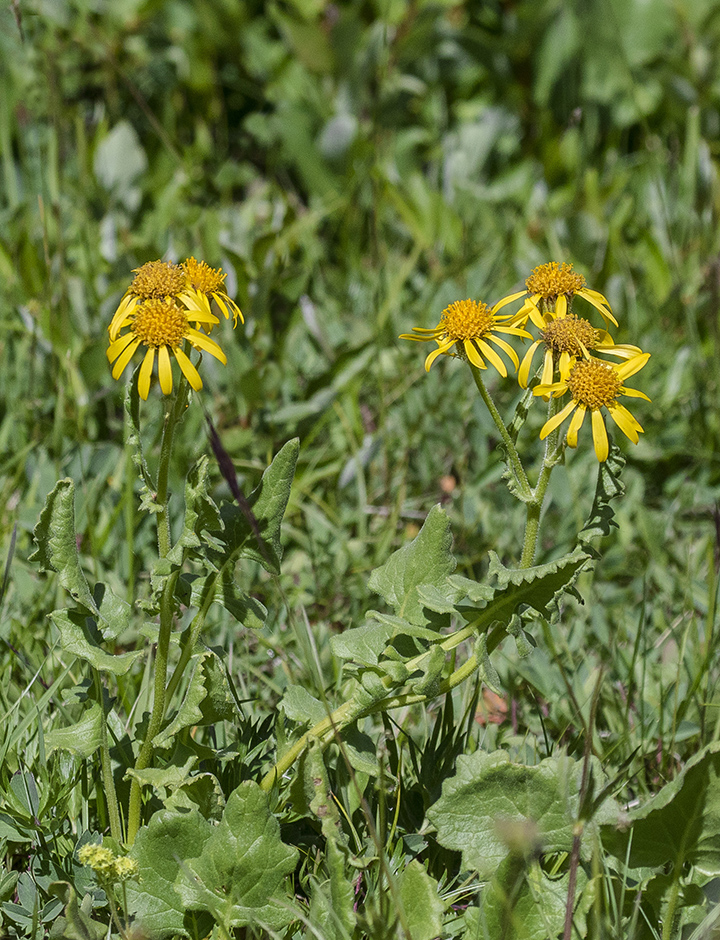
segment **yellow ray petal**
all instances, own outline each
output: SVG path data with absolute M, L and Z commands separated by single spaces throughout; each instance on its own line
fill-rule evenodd
M 147 351 L 139 372 L 138 379 L 138 391 L 142 400 L 147 400 L 149 392 L 151 376 L 154 362 L 155 347 L 150 346 Z
M 132 295 L 125 295 L 112 318 L 108 328 L 110 336 L 110 340 L 114 341 L 117 337 L 125 318 L 138 301 L 138 298 Z
M 196 391 L 202 390 L 203 385 L 202 380 L 196 368 L 184 351 L 177 346 L 173 351 L 182 371 L 190 385 Z
M 158 347 L 158 374 L 161 389 L 164 395 L 169 395 L 172 390 L 172 371 L 168 347 L 165 345 Z
M 649 402 L 652 401 L 646 394 L 638 390 L 624 386 L 622 386 L 618 393 L 634 398 L 640 398 Z
M 541 378 L 541 385 L 548 385 L 552 383 L 553 373 L 553 355 L 552 350 L 546 349 L 544 356 L 543 370 Z
M 470 362 L 478 368 L 483 369 L 488 368 L 479 354 L 478 350 L 472 340 L 463 340 L 463 346 Z
M 540 438 L 542 441 L 546 437 L 566 419 L 577 406 L 577 402 L 571 400 L 563 409 L 547 421 L 541 430 L 540 434 Z
M 135 335 L 131 332 L 127 333 L 113 342 L 111 342 L 106 352 L 107 357 L 110 363 L 111 363 L 119 356 L 129 343 L 136 339 Z
M 529 378 L 529 374 L 534 354 L 540 344 L 541 340 L 538 340 L 530 346 L 523 359 L 518 372 L 518 379 L 519 383 L 522 388 L 527 388 Z
M 613 420 L 617 425 L 633 443 L 637 444 L 639 439 L 638 435 L 643 432 L 643 428 L 626 408 L 618 403 L 612 406 L 608 406 L 608 410 Z
M 189 328 L 186 335 L 192 344 L 208 352 L 224 364 L 227 364 L 227 357 L 219 345 L 202 333 L 192 328 Z
M 609 453 L 609 445 L 607 432 L 602 414 L 600 409 L 592 409 L 592 426 L 594 447 L 597 458 L 599 462 L 605 462 Z
M 491 312 L 493 315 L 502 308 L 523 296 L 527 294 L 527 290 L 521 290 L 502 299 L 491 308 Z
M 578 292 L 578 295 L 581 296 L 595 307 L 601 314 L 606 322 L 609 320 L 611 322 L 617 327 L 618 323 L 609 309 L 605 307 L 592 296 L 587 290 L 584 289 Z
M 507 370 L 505 364 L 495 350 L 490 347 L 488 343 L 481 339 L 474 340 L 481 353 L 496 369 L 502 377 L 507 377 Z M 467 347 L 468 341 L 465 341 Z
M 568 430 L 566 439 L 569 446 L 573 448 L 577 447 L 578 435 L 579 431 L 584 421 L 587 410 L 586 405 L 579 405 L 571 420 Z
M 620 365 L 617 370 L 618 375 L 623 381 L 635 374 L 643 368 L 650 357 L 650 353 L 644 353 L 628 360 Z
M 425 364 L 425 369 L 428 373 L 432 364 L 438 356 L 446 352 L 454 345 L 454 341 L 449 341 L 440 346 L 439 348 L 433 351 L 426 357 Z
M 117 380 L 130 361 L 136 350 L 140 344 L 141 340 L 133 337 L 133 340 L 120 355 L 112 370 L 112 377 Z
M 565 294 L 561 294 L 556 298 L 555 309 L 555 316 L 559 319 L 567 317 L 567 306 L 568 308 L 567 297 Z
M 562 381 L 567 381 L 573 363 L 573 359 L 567 350 L 563 350 L 561 353 L 559 363 L 559 372 Z
M 515 350 L 505 341 L 499 337 L 492 335 L 488 335 L 488 341 L 495 343 L 498 346 L 507 354 L 512 361 L 517 371 L 519 364 L 519 359 Z

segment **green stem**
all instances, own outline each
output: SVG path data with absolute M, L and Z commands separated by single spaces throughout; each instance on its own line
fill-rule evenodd
M 541 515 L 551 474 L 562 449 L 558 447 L 559 428 L 555 428 L 546 438 L 543 462 L 536 486 L 532 492 L 532 499 L 527 502 L 527 513 L 520 567 L 525 568 L 531 567 L 534 561 L 539 533 Z M 556 414 L 559 404 L 559 399 L 551 397 L 548 408 L 548 419 Z
M 163 591 L 160 609 L 160 626 L 156 657 L 153 705 L 146 735 L 135 764 L 135 771 L 141 771 L 150 765 L 154 750 L 152 742 L 161 729 L 165 713 L 166 695 L 166 683 L 169 646 L 173 620 L 175 586 L 180 573 L 177 568 L 168 578 Z M 133 778 L 131 784 L 128 817 L 128 843 L 132 846 L 140 824 L 141 802 L 141 788 L 138 780 Z
M 266 792 L 272 789 L 286 772 L 301 755 L 312 739 L 317 739 L 323 744 L 329 743 L 339 731 L 363 717 L 376 712 L 423 702 L 450 691 L 476 672 L 480 665 L 474 653 L 466 662 L 449 676 L 432 696 L 420 693 L 407 693 L 400 695 L 380 697 L 374 701 L 358 703 L 354 698 L 346 702 L 311 728 L 282 756 L 262 780 L 260 786 Z M 441 646 L 446 651 L 452 649 L 477 630 L 477 623 L 467 627 L 448 638 Z M 496 648 L 506 633 L 504 626 L 500 625 L 491 631 L 486 647 L 489 654 Z M 406 664 L 410 667 L 428 654 L 423 654 Z
M 123 836 L 117 796 L 114 780 L 108 742 L 107 721 L 105 712 L 103 690 L 99 674 L 96 670 L 94 675 L 97 693 L 101 711 L 100 730 L 100 748 L 101 770 L 110 823 L 111 835 L 117 842 L 122 842 Z
M 676 909 L 680 893 L 680 883 L 679 874 L 675 870 L 673 881 L 668 894 L 668 903 L 663 925 L 662 940 L 672 940 Z
M 523 467 L 516 447 L 482 379 L 481 371 L 471 363 L 469 363 L 476 385 L 501 436 L 508 458 L 509 464 L 522 498 L 525 501 L 532 499 L 533 494 Z
M 177 391 L 173 398 L 163 398 L 165 412 L 160 454 L 156 494 L 156 501 L 161 507 L 157 514 L 157 532 L 159 556 L 164 559 L 170 550 L 171 544 L 171 535 L 169 513 L 168 484 L 172 450 L 176 426 L 186 407 L 188 384 L 184 376 L 181 376 Z

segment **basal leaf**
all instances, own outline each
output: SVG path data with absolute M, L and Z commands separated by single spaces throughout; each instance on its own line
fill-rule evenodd
M 489 753 L 478 751 L 472 755 L 462 755 L 458 758 L 456 775 L 444 781 L 441 798 L 428 811 L 428 817 L 437 829 L 439 842 L 445 847 L 462 851 L 464 868 L 477 869 L 482 880 L 489 880 L 510 850 L 506 830 L 521 831 L 544 852 L 570 851 L 579 810 L 579 793 L 583 765 L 564 755 L 547 759 L 534 766 L 511 763 L 507 753 L 500 751 Z M 614 802 L 607 800 L 598 810 L 594 819 L 585 829 L 618 817 Z
M 99 940 L 107 934 L 107 926 L 93 920 L 88 913 L 84 911 L 78 903 L 75 889 L 66 881 L 53 881 L 48 887 L 48 893 L 61 901 L 65 908 L 63 917 L 59 918 L 54 922 L 49 934 L 50 938 L 65 938 L 65 940 Z
M 629 812 L 620 831 L 604 827 L 602 834 L 603 844 L 618 857 L 624 861 L 630 843 L 629 866 L 634 867 L 661 867 L 670 863 L 681 869 L 687 863 L 707 875 L 717 877 L 720 873 L 720 842 L 717 837 L 720 830 L 720 742 L 714 742 L 692 757 L 676 778 L 666 785 L 653 797 L 641 806 Z
M 312 726 L 327 717 L 328 712 L 323 703 L 311 695 L 303 686 L 291 685 L 286 689 L 280 706 L 291 721 L 303 724 L 310 722 Z
M 175 889 L 174 883 L 182 866 L 198 856 L 214 830 L 198 811 L 176 811 L 162 810 L 153 814 L 148 825 L 140 829 L 130 855 L 139 865 L 139 879 L 127 883 L 128 907 L 144 930 L 156 940 L 177 935 L 188 936 L 190 932 L 184 927 L 185 904 Z
M 47 752 L 60 748 L 84 758 L 90 757 L 100 748 L 102 740 L 101 732 L 102 712 L 99 703 L 95 703 L 86 710 L 82 719 L 72 726 L 52 730 L 45 733 L 45 747 Z
M 404 924 L 413 940 L 431 940 L 441 935 L 444 905 L 438 895 L 437 882 L 429 876 L 420 862 L 413 860 L 401 873 L 398 879 L 400 896 L 404 913 Z
M 61 645 L 63 649 L 88 662 L 100 671 L 109 672 L 117 676 L 126 674 L 136 659 L 143 655 L 143 649 L 115 655 L 108 653 L 102 649 L 102 638 L 91 618 L 78 611 L 56 610 L 49 615 L 60 632 Z
M 422 601 L 418 591 L 419 585 L 428 585 L 443 588 L 457 565 L 451 552 L 452 540 L 448 516 L 440 506 L 435 506 L 428 515 L 420 532 L 412 542 L 396 551 L 383 566 L 373 571 L 368 582 L 370 589 L 381 595 L 394 610 L 395 614 L 413 624 L 424 626 L 430 621 L 424 611 Z
M 226 930 L 258 922 L 277 929 L 292 919 L 289 911 L 274 900 L 286 897 L 285 878 L 296 866 L 298 851 L 281 843 L 279 822 L 269 810 L 266 796 L 257 784 L 246 780 L 231 794 L 221 821 L 204 844 L 200 856 L 190 856 L 178 873 L 175 885 L 185 907 L 190 910 L 208 911 Z

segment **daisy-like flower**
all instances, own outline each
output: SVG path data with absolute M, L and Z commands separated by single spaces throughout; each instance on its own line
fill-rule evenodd
M 233 316 L 233 326 L 237 324 L 238 317 L 244 324 L 244 319 L 241 311 L 237 304 L 229 297 L 224 284 L 227 275 L 220 269 L 213 269 L 204 261 L 199 262 L 192 256 L 181 265 L 185 275 L 187 287 L 204 302 L 210 310 L 210 300 L 215 300 L 227 320 L 231 311 Z
M 161 389 L 167 396 L 172 390 L 172 373 L 170 353 L 174 355 L 183 373 L 194 390 L 200 390 L 203 384 L 197 369 L 181 346 L 186 341 L 195 348 L 209 353 L 226 365 L 227 359 L 220 346 L 204 333 L 192 327 L 191 322 L 216 325 L 219 321 L 210 312 L 203 309 L 190 311 L 170 295 L 138 301 L 127 307 L 121 320 L 117 322 L 114 339 L 111 331 L 111 341 L 107 353 L 108 360 L 115 363 L 112 372 L 113 378 L 118 379 L 140 346 L 148 347 L 138 376 L 138 391 L 143 400 L 147 400 L 156 353 L 158 361 L 158 373 Z M 128 331 L 120 334 L 123 327 L 128 327 Z
M 511 319 L 511 323 L 525 326 L 529 317 L 540 330 L 545 328 L 544 313 L 556 318 L 566 317 L 574 296 L 580 296 L 594 306 L 601 314 L 607 327 L 610 323 L 618 325 L 613 315 L 608 301 L 602 294 L 587 287 L 583 276 L 572 271 L 572 264 L 549 262 L 535 268 L 526 281 L 526 290 L 515 293 L 503 299 L 502 304 L 509 303 L 522 297 L 526 298 L 522 307 Z
M 567 378 L 551 384 L 540 384 L 533 391 L 534 395 L 558 397 L 568 391 L 573 398 L 565 407 L 546 422 L 540 433 L 540 438 L 544 439 L 568 417 L 573 414 L 567 433 L 567 444 L 571 447 L 577 447 L 578 433 L 589 409 L 591 416 L 594 449 L 598 460 L 602 462 L 607 459 L 609 448 L 607 433 L 601 408 L 605 408 L 614 422 L 633 443 L 637 443 L 643 429 L 630 412 L 617 400 L 620 395 L 650 400 L 643 392 L 624 386 L 624 381 L 643 368 L 649 358 L 650 353 L 642 353 L 622 363 L 607 363 L 595 358 L 577 359 Z
M 642 353 L 637 346 L 619 344 L 615 344 L 607 331 L 595 329 L 589 321 L 570 313 L 557 319 L 546 313 L 543 317 L 544 327 L 539 338 L 528 349 L 519 367 L 518 380 L 521 387 L 527 388 L 533 358 L 539 346 L 544 344 L 545 350 L 541 383 L 545 385 L 552 383 L 554 370 L 557 365 L 561 380 L 566 380 L 575 361 L 580 358 L 590 359 L 590 351 L 604 352 L 622 359 L 629 359 Z
M 186 273 L 180 265 L 158 260 L 153 262 L 149 262 L 134 270 L 135 276 L 114 314 L 109 327 L 110 341 L 114 342 L 137 304 L 148 300 L 170 298 L 180 302 L 186 307 L 190 320 L 194 322 L 207 323 L 208 304 L 202 302 L 195 292 L 188 289 Z M 213 322 L 218 322 L 213 316 Z
M 504 305 L 502 301 L 491 308 L 485 304 L 468 299 L 455 302 L 446 307 L 437 326 L 433 329 L 414 327 L 412 334 L 401 334 L 400 338 L 422 342 L 435 341 L 438 347 L 427 356 L 424 366 L 427 372 L 438 356 L 445 354 L 464 357 L 473 365 L 481 369 L 487 369 L 486 360 L 491 363 L 503 377 L 507 377 L 507 369 L 499 354 L 490 344 L 494 344 L 509 357 L 517 370 L 519 361 L 516 351 L 504 340 L 494 333 L 501 333 L 530 338 L 530 334 L 518 327 L 504 324 L 506 317 L 497 317 L 497 311 Z

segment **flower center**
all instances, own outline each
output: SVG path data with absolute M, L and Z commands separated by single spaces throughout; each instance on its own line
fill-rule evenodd
M 481 337 L 492 328 L 494 321 L 493 315 L 486 304 L 468 300 L 454 302 L 446 307 L 442 314 L 441 321 L 448 338 L 458 341 L 476 339 Z
M 556 262 L 550 262 L 535 268 L 530 276 L 526 281 L 526 288 L 530 294 L 538 294 L 548 300 L 556 299 L 559 295 L 564 294 L 571 296 L 583 289 L 585 282 L 584 276 L 572 272 L 572 264 L 563 263 L 560 265 Z
M 575 401 L 586 406 L 592 410 L 596 410 L 603 406 L 608 406 L 614 403 L 622 385 L 622 381 L 615 370 L 611 366 L 596 359 L 579 359 L 573 368 L 567 381 L 568 386 Z
M 185 287 L 185 275 L 181 267 L 172 263 L 159 261 L 149 262 L 134 270 L 135 276 L 128 292 L 143 299 L 158 298 L 169 296 L 175 296 L 181 293 Z
M 565 317 L 553 320 L 548 324 L 542 335 L 546 347 L 557 353 L 567 352 L 574 356 L 579 357 L 583 355 L 583 347 L 587 349 L 592 348 L 598 343 L 598 333 L 590 322 L 573 314 L 569 314 Z
M 212 269 L 205 261 L 199 262 L 193 257 L 184 262 L 182 266 L 186 276 L 188 285 L 203 293 L 211 294 L 223 288 L 226 274 L 221 273 L 221 269 Z
M 170 297 L 163 299 L 149 299 L 137 305 L 132 327 L 134 334 L 147 346 L 153 346 L 157 347 L 165 345 L 175 348 L 179 346 L 188 329 L 188 320 L 183 310 L 174 303 Z

